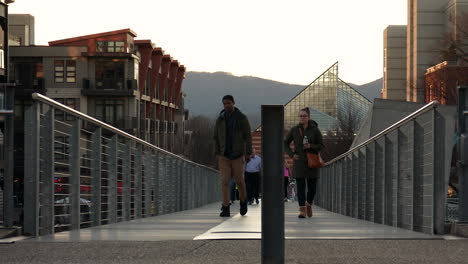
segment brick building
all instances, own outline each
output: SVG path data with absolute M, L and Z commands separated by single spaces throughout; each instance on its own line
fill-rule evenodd
M 461 85 L 468 85 L 468 65 L 460 65 L 455 62 L 445 61 L 428 69 L 425 74 L 425 103 L 428 103 L 434 100 L 438 100 L 442 104 L 457 104 L 458 96 L 457 87 Z

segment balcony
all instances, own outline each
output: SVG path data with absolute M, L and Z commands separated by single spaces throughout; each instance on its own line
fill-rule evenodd
M 132 134 L 134 134 L 134 130 L 138 127 L 137 121 L 137 117 L 126 116 L 119 118 L 111 118 L 100 116 L 90 115 L 97 119 L 110 125 L 126 132 Z
M 134 96 L 134 91 L 137 90 L 137 81 L 133 79 L 128 79 L 124 82 L 111 79 L 98 80 L 85 78 L 83 81 L 83 85 L 82 94 L 86 96 Z
M 46 94 L 45 79 L 43 78 L 34 78 L 34 79 L 22 82 L 23 81 L 11 81 L 15 83 L 16 83 L 15 93 L 15 97 L 18 98 L 31 98 L 32 93 L 37 93 Z

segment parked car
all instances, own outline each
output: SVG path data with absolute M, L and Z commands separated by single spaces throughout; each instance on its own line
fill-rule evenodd
M 71 204 L 70 197 L 66 197 L 55 201 L 55 225 L 71 224 Z M 90 221 L 91 205 L 93 204 L 88 200 L 80 197 L 80 222 L 86 222 Z

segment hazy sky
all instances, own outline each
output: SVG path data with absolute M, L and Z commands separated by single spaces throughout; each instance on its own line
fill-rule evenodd
M 345 81 L 357 84 L 362 84 L 382 77 L 383 31 L 389 24 L 407 24 L 407 0 L 224 0 L 49 0 L 18 0 L 10 6 L 9 13 L 27 13 L 35 16 L 36 36 L 36 45 L 47 45 L 48 41 L 121 29 L 130 28 L 138 34 L 137 39 L 149 39 L 187 67 L 187 71 L 221 71 L 230 72 L 235 75 L 249 75 L 294 84 L 308 84 L 337 60 L 340 64 L 340 77 Z

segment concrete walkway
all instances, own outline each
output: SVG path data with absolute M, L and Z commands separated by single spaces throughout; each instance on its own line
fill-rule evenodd
M 65 232 L 33 239 L 28 239 L 8 244 L 0 244 L 0 264 L 46 263 L 98 263 L 102 264 L 137 263 L 201 263 L 205 264 L 232 263 L 261 263 L 261 243 L 259 230 L 261 209 L 256 205 L 250 206 L 247 216 L 243 217 L 237 214 L 230 218 L 218 218 L 220 204 L 213 204 L 197 209 L 144 219 L 69 232 Z M 468 239 L 444 240 L 448 237 L 435 237 L 379 225 L 338 215 L 315 208 L 315 216 L 310 219 L 297 219 L 297 203 L 286 203 L 285 218 L 286 224 L 285 263 L 357 263 L 362 264 L 385 263 L 468 263 Z M 238 206 L 234 205 L 231 212 L 238 212 Z
M 38 241 L 59 242 L 72 241 L 76 242 L 91 241 L 150 241 L 183 240 L 244 239 L 261 239 L 261 204 L 249 206 L 249 210 L 246 216 L 240 216 L 238 202 L 231 207 L 231 218 L 218 218 L 220 204 L 212 204 L 196 209 L 148 218 L 141 219 L 79 230 L 63 232 L 41 237 L 33 240 Z M 285 233 L 286 239 L 442 239 L 442 237 L 427 235 L 402 229 L 360 220 L 329 212 L 315 206 L 313 218 L 297 219 L 297 202 L 286 202 L 285 207 Z

